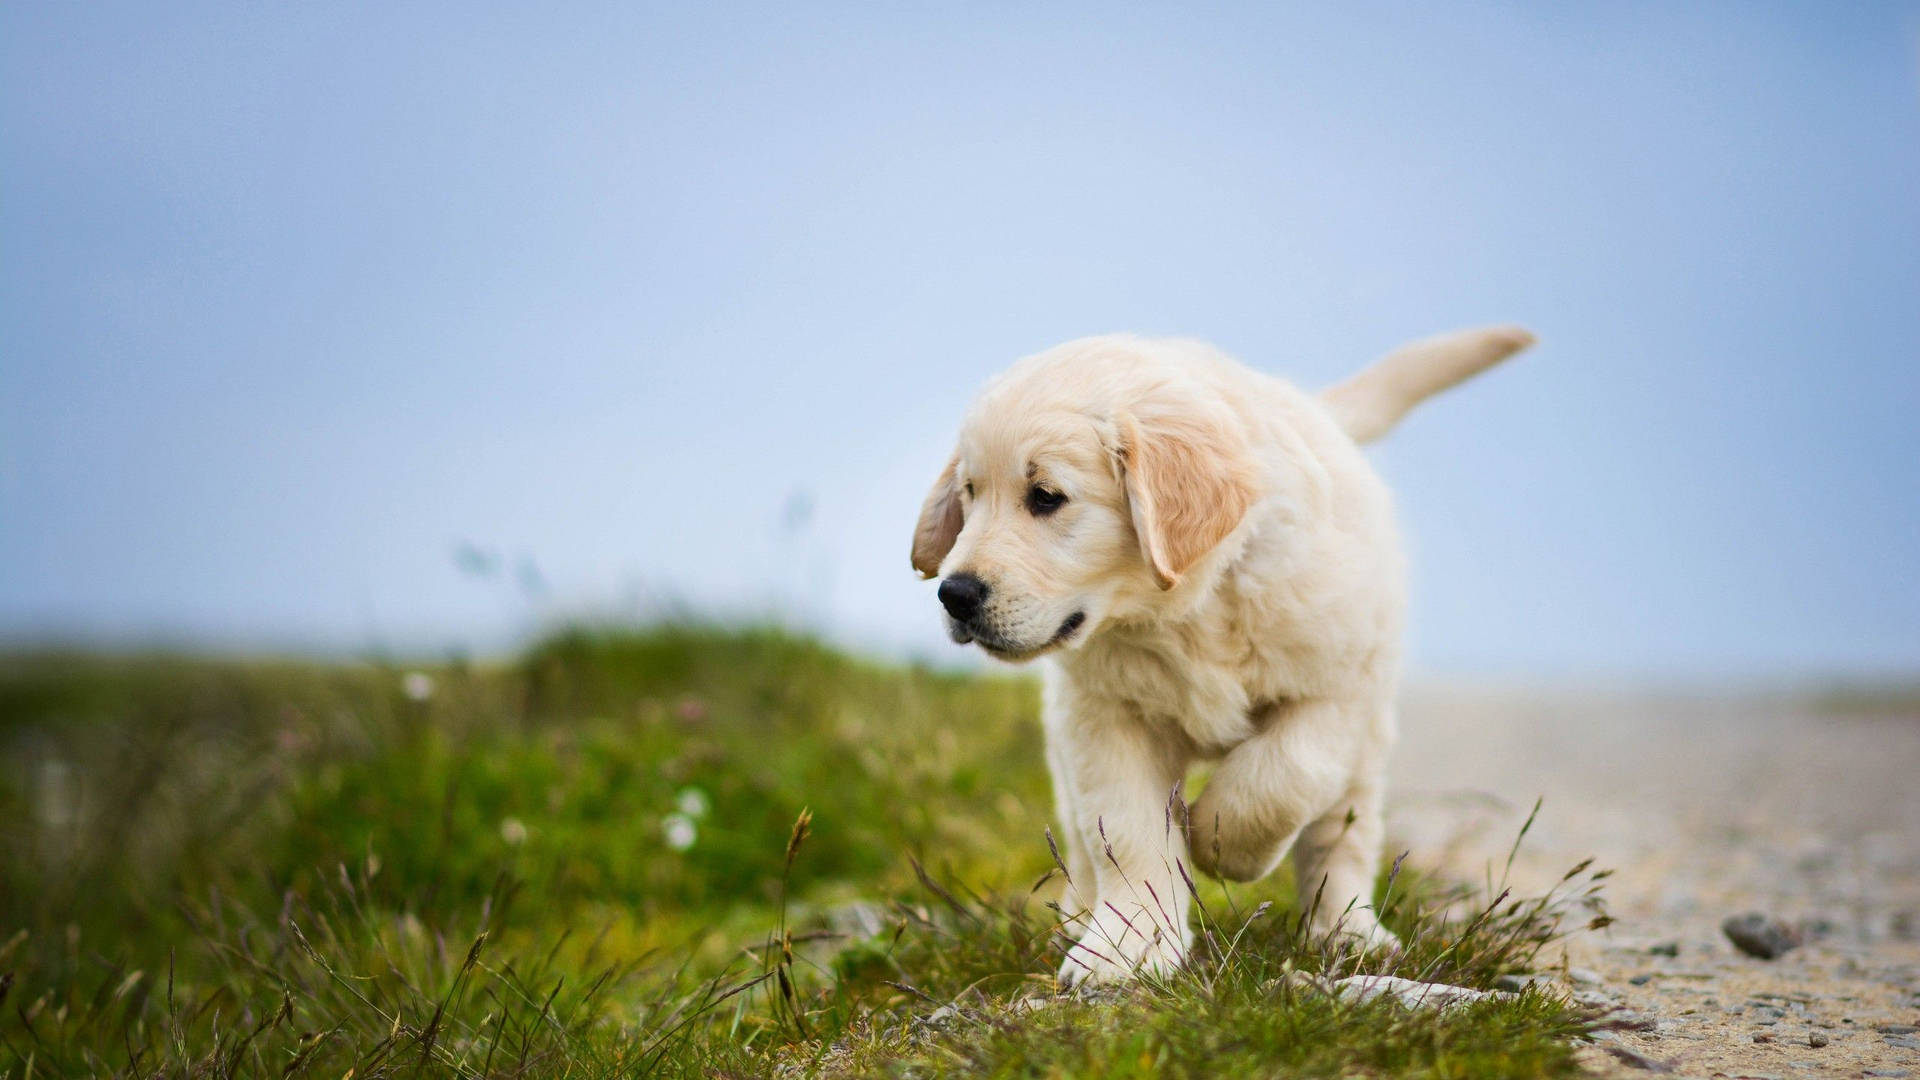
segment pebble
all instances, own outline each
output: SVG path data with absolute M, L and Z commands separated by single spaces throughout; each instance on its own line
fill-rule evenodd
M 1679 953 L 1679 944 L 1676 940 L 1652 945 L 1648 950 L 1649 954 L 1671 957 L 1677 957 Z
M 1670 1066 L 1641 1054 L 1634 1050 L 1620 1045 L 1605 1045 L 1602 1049 L 1629 1066 L 1641 1070 L 1659 1073 L 1670 1073 L 1674 1070 Z
M 1752 1041 L 1755 1043 L 1769 1043 L 1773 1041 L 1773 1036 L 1768 1033 L 1761 1032 L 1752 1035 Z
M 1658 1026 L 1658 1022 L 1645 1014 L 1630 1010 L 1619 1010 L 1607 1018 L 1613 1026 L 1623 1030 L 1644 1031 L 1655 1030 Z
M 1874 1025 L 1874 1030 L 1879 1033 L 1889 1035 L 1904 1035 L 1920 1033 L 1920 1026 L 1894 1023 L 1884 1023 Z
M 1808 1043 L 1811 1048 L 1821 1048 L 1829 1045 L 1829 1037 L 1823 1033 L 1817 1032 L 1811 1032 L 1808 1037 Z
M 1798 931 L 1784 923 L 1756 911 L 1729 918 L 1722 923 L 1722 931 L 1739 950 L 1757 958 L 1772 960 L 1800 945 L 1803 939 Z
M 1910 1076 L 1909 1071 L 1904 1069 L 1868 1069 L 1864 1071 L 1865 1076 L 1871 1077 L 1894 1078 L 1902 1078 Z
M 1571 968 L 1568 972 L 1569 977 L 1576 985 L 1597 986 L 1604 983 L 1603 977 L 1590 969 L 1580 968 Z
M 1496 988 L 1504 991 L 1519 992 L 1531 986 L 1552 984 L 1553 976 L 1545 974 L 1530 973 L 1528 974 L 1507 974 L 1497 977 L 1495 981 Z
M 1904 1049 L 1915 1050 L 1920 1050 L 1920 1039 L 1904 1036 L 1886 1036 L 1883 1041 L 1889 1045 Z
M 1651 973 L 1643 973 L 1631 977 L 1628 981 L 1634 985 L 1644 985 L 1651 981 L 1655 976 Z

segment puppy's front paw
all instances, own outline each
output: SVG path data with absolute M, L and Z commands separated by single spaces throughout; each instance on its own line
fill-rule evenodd
M 1276 838 L 1263 835 L 1243 822 L 1237 830 L 1224 820 L 1215 790 L 1209 787 L 1192 805 L 1181 807 L 1192 865 L 1202 873 L 1225 881 L 1250 882 L 1266 876 L 1275 866 L 1283 853 Z
M 1188 934 L 1185 927 L 1166 927 L 1140 909 L 1124 917 L 1108 907 L 1092 920 L 1069 950 L 1057 978 L 1061 986 L 1066 988 L 1114 984 L 1142 975 L 1165 977 L 1177 971 L 1185 961 Z

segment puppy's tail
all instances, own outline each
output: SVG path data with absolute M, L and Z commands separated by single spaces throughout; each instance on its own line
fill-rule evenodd
M 1535 343 L 1534 334 L 1518 326 L 1498 326 L 1457 331 L 1430 337 L 1402 346 L 1371 366 L 1322 392 L 1320 396 L 1340 425 L 1357 443 L 1369 443 L 1385 435 L 1419 402 L 1466 379 Z

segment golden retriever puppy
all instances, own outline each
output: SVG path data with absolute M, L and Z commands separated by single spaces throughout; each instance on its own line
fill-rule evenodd
M 1385 433 L 1415 403 L 1529 345 L 1533 338 L 1518 328 L 1486 328 L 1416 342 L 1318 397 L 1245 367 L 1201 342 L 1108 336 L 1076 340 L 1022 360 L 990 383 L 967 415 L 953 456 L 932 486 L 913 537 L 912 564 L 924 577 L 944 577 L 937 590 L 953 639 L 1013 662 L 1047 656 L 1045 735 L 1069 882 L 1062 904 L 1078 926 L 1059 978 L 1067 984 L 1176 969 L 1190 945 L 1188 867 L 1237 882 L 1262 878 L 1292 849 L 1303 903 L 1318 897 L 1314 926 L 1374 945 L 1395 944 L 1369 907 L 1381 842 L 1381 786 L 1392 742 L 1405 590 L 1402 555 L 1387 491 L 1358 446 Z M 1190 765 L 1217 761 L 1209 782 L 1189 807 L 1179 791 Z

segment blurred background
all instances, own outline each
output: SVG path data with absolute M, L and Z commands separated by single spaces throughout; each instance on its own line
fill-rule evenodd
M 1467 677 L 1684 680 L 1899 677 L 1920 668 L 1920 429 L 1920 10 L 1912 5 L 1280 5 L 1117 11 L 1109 6 L 585 6 L 568 11 L 433 5 L 6 5 L 0 40 L 0 635 L 9 641 L 428 656 L 509 652 L 557 620 L 689 613 L 797 624 L 865 653 L 960 663 L 906 557 L 911 520 L 972 392 L 1012 359 L 1070 337 L 1116 329 L 1206 337 L 1260 368 L 1320 386 L 1408 338 L 1475 322 L 1519 321 L 1541 334 L 1535 352 L 1421 411 L 1376 457 L 1400 496 L 1416 569 L 1415 671 Z
M 1480 986 L 1532 964 L 1576 893 L 1466 946 L 1425 920 L 1494 878 L 1561 889 L 1567 865 L 1614 868 L 1607 980 L 1645 970 L 1655 940 L 1686 970 L 1733 961 L 1718 920 L 1759 909 L 1824 930 L 1767 993 L 1800 995 L 1839 969 L 1848 1024 L 1920 1010 L 1920 725 L 1920 6 L 1910 3 L 1518 5 L 226 5 L 0 4 L 0 999 L 0 1075 L 388 1075 L 433 1064 L 449 1075 L 812 1075 L 857 1043 L 891 1067 L 916 1055 L 930 1005 L 1009 1010 L 1058 968 L 1038 687 L 951 645 L 907 555 L 918 508 L 981 381 L 1023 355 L 1093 332 L 1190 335 L 1314 388 L 1412 338 L 1476 323 L 1525 323 L 1540 346 L 1415 414 L 1374 456 L 1399 496 L 1415 574 L 1410 683 L 1390 809 L 1390 853 L 1412 853 L 1387 919 L 1411 946 L 1405 971 Z M 1084 1040 L 1026 1027 L 1067 1076 L 1147 1059 L 1135 1036 L 1190 1046 L 1196 1074 L 1270 1071 L 1247 1054 L 1325 1052 L 1325 1072 L 1570 1075 L 1565 1003 L 1476 1028 L 1497 1065 L 1461 1065 L 1461 1023 L 1409 1050 L 1398 1022 L 1222 1050 L 1179 998 L 1144 996 Z M 1272 1032 L 1271 974 L 1308 953 L 1256 934 L 1236 997 Z M 1252 914 L 1297 904 L 1285 872 L 1202 900 Z M 1003 1060 L 1022 1011 L 964 1029 Z

